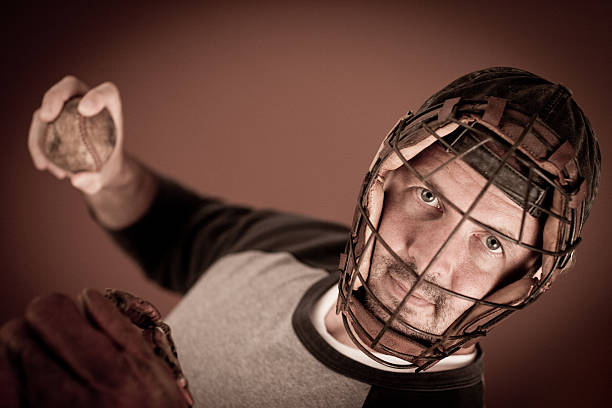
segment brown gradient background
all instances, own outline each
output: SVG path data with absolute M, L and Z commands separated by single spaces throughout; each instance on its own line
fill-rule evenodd
M 92 85 L 111 80 L 120 88 L 125 112 L 125 148 L 159 171 L 176 178 L 193 188 L 235 202 L 284 209 L 349 224 L 361 179 L 382 137 L 404 111 L 416 109 L 425 98 L 458 76 L 487 66 L 508 65 L 523 68 L 570 87 L 598 133 L 604 161 L 612 155 L 609 93 L 611 86 L 610 24 L 612 12 L 609 2 L 524 2 L 467 2 L 459 6 L 451 2 L 407 2 L 378 5 L 350 2 L 227 3 L 172 6 L 136 4 L 77 5 L 59 1 L 51 6 L 4 10 L 2 44 L 2 165 L 0 323 L 23 312 L 30 298 L 53 290 L 75 295 L 82 287 L 120 287 L 149 298 L 166 314 L 180 298 L 147 282 L 134 264 L 91 222 L 80 195 L 67 183 L 34 169 L 25 144 L 30 118 L 47 88 L 70 72 Z M 604 162 L 599 199 L 586 226 L 576 269 L 529 309 L 512 317 L 482 342 L 486 355 L 486 399 L 490 407 L 603 406 L 610 389 L 611 281 L 607 257 L 610 253 L 610 169 Z

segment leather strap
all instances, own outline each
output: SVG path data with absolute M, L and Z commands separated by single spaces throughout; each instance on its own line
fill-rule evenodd
M 507 101 L 506 99 L 494 97 L 489 97 L 488 100 L 487 106 L 483 115 L 482 120 L 496 127 L 498 126 L 505 110 Z
M 451 116 L 455 107 L 459 102 L 461 100 L 460 96 L 455 98 L 451 98 L 446 100 L 443 104 L 439 112 L 438 113 L 438 121 L 441 122 L 446 122 Z

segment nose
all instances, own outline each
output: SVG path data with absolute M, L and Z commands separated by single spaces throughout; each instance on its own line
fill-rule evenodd
M 459 265 L 464 264 L 468 251 L 468 239 L 465 226 L 462 225 L 455 229 L 461 218 L 455 217 L 445 217 L 445 218 L 433 221 L 415 222 L 412 228 L 408 228 L 405 243 L 404 251 L 415 264 L 418 275 L 425 273 L 425 279 L 432 281 L 448 289 L 452 289 L 453 276 L 460 269 Z

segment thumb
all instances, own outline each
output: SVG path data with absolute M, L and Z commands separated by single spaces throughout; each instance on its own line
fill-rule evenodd
M 92 289 L 85 289 L 78 295 L 78 300 L 85 314 L 88 318 L 92 322 L 118 345 L 129 352 L 145 359 L 152 357 L 148 345 L 142 335 L 140 330 L 123 314 L 119 310 L 111 301 L 98 292 Z

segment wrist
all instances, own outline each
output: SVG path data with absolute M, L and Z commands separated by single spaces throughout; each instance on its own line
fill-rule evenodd
M 158 189 L 158 184 L 156 176 L 134 158 L 125 154 L 121 159 L 121 163 L 117 163 L 117 174 L 109 177 L 102 188 L 94 194 L 85 194 L 85 200 L 92 211 L 95 219 L 106 228 L 115 229 L 120 229 L 132 224 L 142 217 L 148 210 L 153 201 Z
M 126 153 L 122 153 L 117 159 L 117 162 L 107 177 L 107 181 L 103 185 L 102 190 L 117 189 L 123 189 L 133 185 L 138 182 L 138 178 L 142 178 L 141 173 L 145 170 L 135 160 L 135 159 Z

